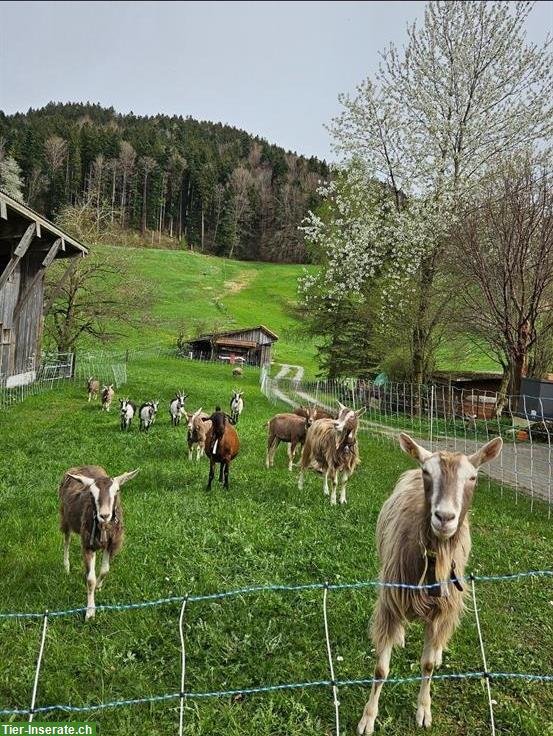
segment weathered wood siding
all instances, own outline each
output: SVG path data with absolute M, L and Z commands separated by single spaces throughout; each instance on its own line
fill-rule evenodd
M 43 298 L 44 278 L 40 278 L 35 285 L 31 294 L 17 316 L 14 325 L 16 340 L 14 372 L 19 373 L 35 369 L 37 366 L 41 351 Z M 30 253 L 21 261 L 20 289 L 19 298 L 23 295 L 27 287 L 40 269 L 43 253 Z
M 256 329 L 244 331 L 240 330 L 230 333 L 231 332 L 225 333 L 226 337 L 239 339 L 247 341 L 249 340 L 254 341 L 258 344 L 262 345 L 271 344 L 274 342 L 274 338 L 268 335 L 261 329 Z
M 40 268 L 43 254 L 29 251 L 17 265 L 13 273 L 4 287 L 0 292 L 0 321 L 3 330 L 10 330 L 11 334 L 10 344 L 5 343 L 2 347 L 2 371 L 3 376 L 21 373 L 35 368 L 35 358 L 40 355 L 41 343 L 43 291 L 43 279 L 39 279 L 35 285 L 30 296 L 18 315 L 14 318 L 15 309 L 21 296 Z

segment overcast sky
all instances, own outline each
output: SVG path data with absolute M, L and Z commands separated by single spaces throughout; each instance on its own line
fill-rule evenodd
M 94 101 L 122 112 L 179 114 L 232 124 L 297 152 L 331 158 L 329 137 L 323 126 L 339 111 L 338 93 L 353 90 L 358 82 L 376 70 L 379 50 L 390 41 L 402 45 L 407 24 L 422 16 L 425 2 L 2 2 L 0 36 L 0 108 L 8 113 L 41 106 L 50 101 Z M 527 27 L 529 39 L 540 43 L 553 28 L 553 1 L 537 2 Z

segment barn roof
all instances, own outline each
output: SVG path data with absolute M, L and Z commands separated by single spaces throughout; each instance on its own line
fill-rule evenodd
M 44 239 L 46 245 L 48 241 L 54 241 L 61 237 L 61 246 L 56 257 L 70 257 L 76 255 L 88 255 L 88 249 L 81 243 L 69 235 L 60 228 L 43 216 L 27 205 L 14 198 L 0 189 L 0 226 L 3 230 L 2 221 L 7 222 L 9 227 L 11 221 L 19 221 L 23 220 L 30 224 L 34 222 L 36 226 L 36 237 Z M 14 230 L 13 239 L 17 240 L 21 234 Z
M 209 340 L 241 334 L 249 333 L 257 330 L 261 330 L 275 341 L 279 340 L 278 335 L 264 325 L 260 324 L 252 327 L 242 328 L 237 328 L 230 330 L 212 333 L 201 334 L 197 339 L 191 342 L 205 340 Z

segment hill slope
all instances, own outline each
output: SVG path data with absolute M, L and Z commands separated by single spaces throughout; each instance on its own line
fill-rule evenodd
M 139 248 L 121 249 L 108 246 L 94 246 L 97 252 L 117 250 L 130 254 L 129 263 L 135 274 L 153 286 L 154 301 L 151 315 L 153 319 L 113 344 L 118 348 L 149 346 L 155 344 L 174 345 L 181 327 L 188 335 L 198 330 L 206 331 L 236 327 L 245 327 L 263 323 L 279 335 L 273 354 L 275 362 L 304 365 L 308 377 L 318 373 L 315 340 L 301 335 L 301 319 L 295 310 L 297 303 L 297 281 L 306 267 L 295 264 L 278 264 L 233 260 L 184 251 L 173 251 Z M 498 370 L 492 361 L 468 343 L 457 342 L 442 347 L 438 360 L 440 370 Z M 98 344 L 86 346 L 97 349 Z
M 296 303 L 297 280 L 303 270 L 304 266 L 289 264 L 274 264 L 231 260 L 189 252 L 146 249 L 132 249 L 132 264 L 138 274 L 154 286 L 153 326 L 147 324 L 119 342 L 120 346 L 150 345 L 155 343 L 174 344 L 180 328 L 190 332 L 197 328 L 205 330 L 248 326 L 263 323 L 279 335 L 274 352 L 275 361 L 302 364 L 311 372 L 316 371 L 314 342 L 298 335 L 299 321 L 293 310 Z M 97 246 L 97 251 L 110 250 L 109 246 Z

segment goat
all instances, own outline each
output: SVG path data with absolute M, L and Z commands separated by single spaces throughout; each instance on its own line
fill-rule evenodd
M 186 399 L 189 396 L 183 392 L 177 392 L 174 399 L 170 403 L 170 414 L 171 422 L 174 427 L 179 425 L 184 412 L 184 407 Z
M 100 387 L 100 382 L 92 377 L 91 377 L 87 381 L 87 385 L 88 403 L 92 399 L 97 400 Z
M 243 374 L 243 369 L 239 366 L 235 366 L 232 371 L 233 378 L 234 377 L 241 377 Z
M 332 505 L 336 505 L 336 496 L 340 473 L 342 473 L 341 482 L 340 504 L 347 504 L 346 493 L 347 482 L 360 462 L 357 443 L 358 419 L 365 412 L 365 408 L 356 410 L 349 409 L 338 402 L 340 407 L 338 419 L 330 419 L 324 418 L 315 421 L 308 431 L 302 452 L 300 464 L 300 473 L 298 481 L 298 489 L 303 490 L 305 470 L 310 469 L 324 473 L 323 493 L 329 496 L 328 481 L 330 477 L 332 488 L 330 501 Z
M 233 391 L 233 395 L 230 402 L 231 416 L 231 421 L 233 424 L 237 424 L 244 407 L 243 396 L 243 392 Z
M 205 450 L 207 433 L 211 427 L 211 421 L 205 422 L 203 420 L 209 417 L 201 408 L 192 414 L 187 415 L 188 427 L 187 441 L 188 447 L 188 460 L 192 459 L 193 450 L 194 446 L 196 450 L 196 461 L 200 460 L 202 454 Z
M 294 409 L 293 413 L 298 416 L 306 418 L 308 417 L 310 411 L 313 409 L 315 413 L 313 421 L 324 418 L 335 419 L 336 415 L 329 412 L 325 410 L 318 406 L 311 405 L 307 407 L 303 405 Z
M 434 585 L 432 588 L 381 587 L 372 620 L 372 634 L 377 660 L 371 693 L 357 729 L 359 735 L 373 734 L 381 688 L 388 675 L 392 650 L 395 645 L 403 646 L 405 624 L 412 619 L 419 619 L 425 624 L 425 641 L 421 660 L 422 680 L 418 697 L 416 720 L 419 726 L 428 728 L 432 724 L 430 682 L 434 667 L 441 665 L 443 651 L 458 624 L 464 605 L 464 592 L 459 578 L 463 578 L 471 547 L 468 514 L 471 504 L 479 466 L 498 457 L 502 447 L 502 438 L 496 437 L 470 456 L 455 452 L 431 452 L 420 446 L 408 435 L 401 433 L 400 440 L 401 449 L 419 462 L 420 468 L 408 471 L 401 476 L 392 494 L 384 503 L 377 522 L 376 536 L 380 566 L 380 580 L 384 583 L 398 583 L 408 585 Z
M 113 400 L 115 392 L 114 393 L 113 384 L 108 386 L 103 386 L 102 391 L 102 410 L 109 412 L 110 410 L 111 404 Z
M 136 406 L 134 402 L 130 401 L 128 397 L 125 399 L 120 399 L 120 423 L 121 431 L 128 431 L 130 428 L 132 420 L 136 412 Z
M 288 452 L 289 461 L 288 466 L 289 471 L 292 471 L 294 457 L 297 445 L 303 447 L 308 429 L 314 420 L 315 408 L 311 407 L 307 411 L 307 417 L 302 417 L 295 414 L 286 413 L 278 414 L 271 418 L 267 424 L 268 430 L 268 436 L 266 462 L 266 468 L 272 467 L 274 463 L 274 456 L 280 442 L 284 442 L 289 443 Z
M 229 489 L 229 473 L 230 463 L 238 454 L 240 445 L 238 435 L 235 428 L 231 422 L 231 418 L 217 406 L 212 416 L 201 419 L 204 423 L 211 422 L 211 426 L 207 432 L 204 452 L 210 460 L 210 469 L 207 490 L 211 490 L 214 473 L 215 464 L 220 463 L 219 482 L 222 482 L 225 489 Z
M 139 411 L 139 429 L 148 432 L 153 424 L 158 411 L 159 401 L 151 401 L 141 404 Z
M 60 509 L 60 527 L 64 537 L 64 565 L 66 572 L 70 572 L 69 550 L 72 531 L 80 536 L 87 583 L 87 606 L 85 620 L 95 617 L 95 591 L 101 588 L 103 581 L 110 569 L 110 560 L 120 549 L 124 538 L 123 516 L 119 491 L 122 485 L 136 476 L 139 469 L 111 478 L 101 466 L 82 466 L 68 469 L 59 487 Z M 103 550 L 103 555 L 100 574 L 97 580 L 95 566 L 97 550 Z

